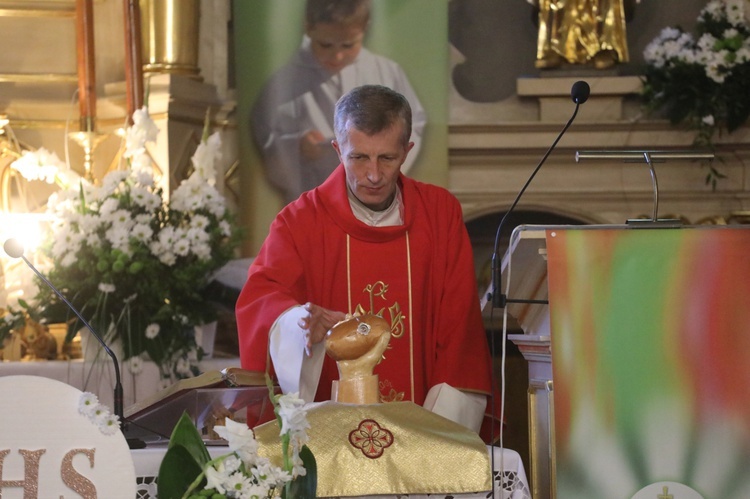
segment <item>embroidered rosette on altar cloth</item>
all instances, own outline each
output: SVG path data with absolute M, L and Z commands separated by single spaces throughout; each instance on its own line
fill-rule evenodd
M 486 446 L 479 436 L 471 430 L 431 412 L 411 402 L 401 402 L 367 405 L 320 402 L 310 406 L 307 415 L 310 425 L 308 446 L 316 458 L 318 474 L 317 495 L 321 497 L 410 494 L 469 493 L 491 490 L 491 468 Z M 259 445 L 258 454 L 268 457 L 278 465 L 281 461 L 278 422 L 272 421 L 254 428 Z

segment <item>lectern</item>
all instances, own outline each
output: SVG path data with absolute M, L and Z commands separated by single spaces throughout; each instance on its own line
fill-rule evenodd
M 668 497 L 750 497 L 750 406 L 746 403 L 750 388 L 750 257 L 750 228 L 734 227 L 693 227 L 676 228 L 617 226 L 523 226 L 516 229 L 502 264 L 502 291 L 510 301 L 507 311 L 517 319 L 525 334 L 509 336 L 529 363 L 528 391 L 532 488 L 535 499 L 578 497 L 621 497 L 625 498 Z M 523 303 L 523 299 L 548 301 L 548 305 Z

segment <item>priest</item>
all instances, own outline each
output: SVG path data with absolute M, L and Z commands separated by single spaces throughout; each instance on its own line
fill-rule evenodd
M 333 148 L 342 162 L 322 185 L 305 193 L 284 208 L 273 221 L 269 234 L 250 268 L 236 307 L 242 368 L 268 372 L 275 376 L 284 392 L 297 392 L 307 401 L 330 400 L 332 381 L 339 377 L 335 361 L 326 357 L 323 340 L 328 330 L 349 314 L 373 313 L 389 321 L 392 341 L 376 368 L 381 402 L 408 400 L 427 405 L 436 412 L 478 431 L 483 422 L 491 387 L 491 363 L 479 305 L 471 247 L 457 199 L 445 189 L 405 177 L 400 170 L 411 150 L 411 110 L 406 97 L 384 86 L 368 85 L 354 88 L 335 104 Z

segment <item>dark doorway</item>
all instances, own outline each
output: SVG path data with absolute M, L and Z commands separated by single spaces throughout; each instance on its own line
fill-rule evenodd
M 528 403 L 527 393 L 528 385 L 528 364 L 514 343 L 505 341 L 505 428 L 503 434 L 503 445 L 507 448 L 517 451 L 521 456 L 528 478 L 531 479 L 529 444 Z M 467 221 L 466 225 L 473 248 L 478 286 L 480 296 L 485 295 L 491 279 L 491 263 L 497 230 L 504 213 L 500 212 L 486 215 Z M 567 216 L 540 210 L 519 210 L 510 214 L 505 222 L 500 235 L 498 246 L 499 255 L 504 255 L 513 230 L 520 225 L 584 225 L 588 222 Z M 502 310 L 484 310 L 485 327 L 490 345 L 494 345 L 494 375 L 498 388 L 501 384 L 502 370 Z M 524 334 L 514 321 L 509 321 L 507 334 Z

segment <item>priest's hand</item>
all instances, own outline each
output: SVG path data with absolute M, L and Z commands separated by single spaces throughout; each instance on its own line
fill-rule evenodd
M 307 311 L 308 315 L 302 317 L 299 321 L 299 326 L 306 331 L 306 351 L 309 357 L 312 345 L 319 343 L 324 339 L 327 332 L 336 324 L 346 318 L 346 314 L 342 312 L 329 310 L 309 302 L 302 307 Z

